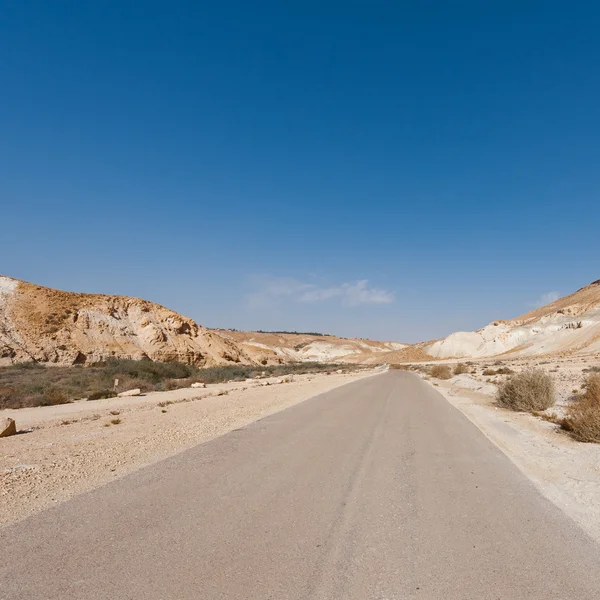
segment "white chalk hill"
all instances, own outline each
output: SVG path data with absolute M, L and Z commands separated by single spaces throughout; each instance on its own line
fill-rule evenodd
M 550 355 L 562 356 L 572 354 L 586 354 L 600 352 L 600 279 L 568 296 L 564 297 L 515 319 L 495 321 L 474 332 L 456 332 L 443 339 L 424 347 L 425 352 L 436 358 L 472 358 L 496 356 L 517 357 L 530 357 Z

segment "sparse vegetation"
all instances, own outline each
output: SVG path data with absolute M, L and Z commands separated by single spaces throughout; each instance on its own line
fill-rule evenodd
M 269 331 L 257 330 L 256 333 L 273 334 L 278 334 L 301 335 L 306 335 L 324 337 L 331 337 L 331 334 L 322 333 L 316 332 L 308 332 L 286 331 Z M 231 330 L 234 331 L 236 330 Z
M 555 401 L 555 389 L 552 377 L 543 371 L 538 369 L 533 369 L 512 375 L 508 380 L 500 385 L 497 395 L 497 401 L 500 406 L 518 411 L 542 411 L 547 409 L 554 405 Z
M 155 362 L 147 360 L 119 360 L 115 359 L 87 366 L 45 366 L 38 363 L 26 363 L 0 368 L 0 409 L 61 404 L 83 398 L 90 400 L 114 397 L 117 392 L 140 387 L 142 392 L 159 391 L 188 387 L 195 382 L 220 383 L 232 380 L 242 380 L 259 376 L 277 376 L 323 372 L 340 369 L 353 371 L 362 367 L 309 362 L 270 366 L 236 365 L 201 368 L 177 362 Z M 119 380 L 118 390 L 113 387 L 115 379 Z
M 600 374 L 591 374 L 586 380 L 583 393 L 577 395 L 569 406 L 565 417 L 558 421 L 562 428 L 568 431 L 574 439 L 583 442 L 591 442 L 600 443 Z
M 466 364 L 462 363 L 458 363 L 454 369 L 454 375 L 458 375 L 462 374 L 467 373 L 469 372 L 469 368 Z
M 435 378 L 445 380 L 452 378 L 452 371 L 448 365 L 433 365 L 430 371 L 430 375 Z
M 485 369 L 482 373 L 482 375 L 486 376 L 507 375 L 513 374 L 514 372 L 513 370 L 507 367 L 501 367 L 500 369 L 494 370 L 489 368 Z

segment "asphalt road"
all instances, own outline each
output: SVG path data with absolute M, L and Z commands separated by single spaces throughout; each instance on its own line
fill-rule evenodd
M 595 600 L 600 598 L 600 548 L 554 505 L 541 496 L 525 476 L 474 426 L 429 385 L 409 373 L 394 371 L 341 387 L 72 500 L 0 532 L 0 599 L 131 600 L 293 599 L 346 600 Z

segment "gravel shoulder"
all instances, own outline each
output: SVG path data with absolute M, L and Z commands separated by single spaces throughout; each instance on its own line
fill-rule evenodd
M 496 406 L 494 396 L 494 386 L 463 374 L 446 381 L 430 380 L 452 405 L 459 409 L 527 475 L 541 492 L 574 520 L 593 538 L 600 542 L 600 445 L 575 442 L 555 425 L 526 413 L 513 412 Z M 558 381 L 559 408 L 564 402 L 563 396 L 581 377 L 579 368 L 577 381 L 567 371 L 566 382 Z
M 245 382 L 211 385 L 204 389 L 188 389 L 151 393 L 137 397 L 78 402 L 65 405 L 0 411 L 0 417 L 14 417 L 21 434 L 0 440 L 0 527 L 17 522 L 33 514 L 196 445 L 214 438 L 337 387 L 380 372 L 380 369 L 351 374 L 313 374 Z

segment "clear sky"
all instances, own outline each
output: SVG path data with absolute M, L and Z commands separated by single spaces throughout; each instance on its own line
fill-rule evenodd
M 0 273 L 61 289 L 142 296 L 184 313 L 204 325 L 253 329 L 297 329 L 406 341 L 429 339 L 523 313 L 554 293 L 566 294 L 600 277 L 600 5 L 596 2 L 394 2 L 386 1 L 158 2 L 0 1 Z

